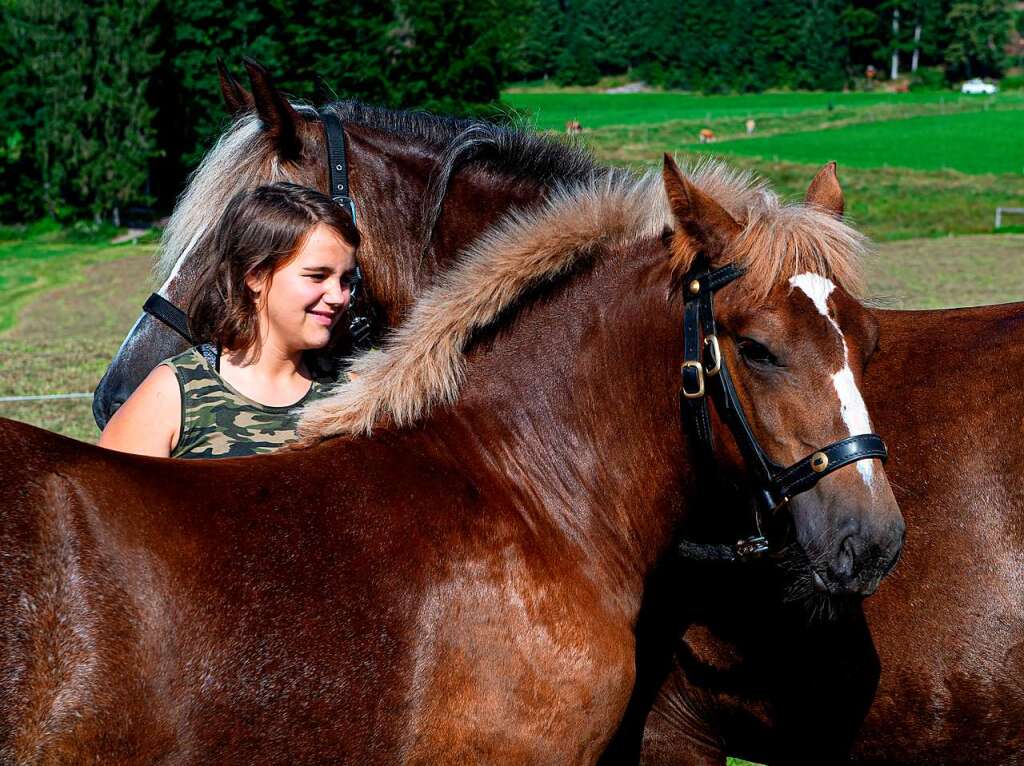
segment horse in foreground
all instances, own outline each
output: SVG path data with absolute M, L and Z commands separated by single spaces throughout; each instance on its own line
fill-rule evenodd
M 846 290 L 856 286 L 859 237 L 818 207 L 763 205 L 720 169 L 690 183 L 669 163 L 662 188 L 654 182 L 603 183 L 551 200 L 541 211 L 492 231 L 440 285 L 423 296 L 388 349 L 360 360 L 361 377 L 307 416 L 305 428 L 324 443 L 278 455 L 194 464 L 105 452 L 12 421 L 0 425 L 0 675 L 0 760 L 141 763 L 595 763 L 616 728 L 631 694 L 635 663 L 634 630 L 648 576 L 687 517 L 700 512 L 692 496 L 696 476 L 678 410 L 685 276 L 701 256 L 716 268 L 741 267 L 745 274 L 720 292 L 717 308 L 722 371 L 729 370 L 753 432 L 777 463 L 788 463 L 868 422 L 850 420 L 857 384 L 877 337 L 870 316 Z M 789 502 L 797 539 L 816 580 L 836 592 L 870 593 L 895 561 L 904 527 L 880 462 L 864 460 L 835 472 Z M 714 199 L 730 193 L 751 201 L 741 226 Z M 742 478 L 745 463 L 722 443 L 714 453 L 723 471 Z

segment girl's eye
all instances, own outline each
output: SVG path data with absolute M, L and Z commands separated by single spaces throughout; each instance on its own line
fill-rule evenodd
M 780 366 L 778 360 L 767 347 L 757 341 L 747 337 L 740 337 L 737 342 L 738 349 L 744 360 L 755 365 L 764 366 L 772 366 L 776 367 Z
M 323 282 L 326 277 L 324 274 L 317 273 L 315 274 L 307 274 L 306 276 L 312 280 L 316 282 Z

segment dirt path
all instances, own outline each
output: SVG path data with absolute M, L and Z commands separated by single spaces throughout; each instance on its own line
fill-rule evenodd
M 24 307 L 14 328 L 0 337 L 0 395 L 29 395 L 92 391 L 140 311 L 142 303 L 151 290 L 150 279 L 151 258 L 144 254 L 86 267 L 82 281 L 40 295 Z M 99 434 L 92 419 L 89 400 L 61 400 L 44 402 L 0 403 L 0 415 L 27 422 L 87 441 L 95 441 Z
M 886 299 L 886 303 L 896 308 L 933 308 L 980 305 L 1024 300 L 1024 235 L 979 235 L 928 239 L 916 239 L 886 243 L 879 248 L 877 256 L 869 263 L 868 271 L 871 294 Z

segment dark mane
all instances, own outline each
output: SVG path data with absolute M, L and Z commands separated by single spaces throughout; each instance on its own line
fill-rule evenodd
M 608 168 L 599 165 L 587 149 L 514 125 L 436 115 L 421 111 L 398 111 L 350 100 L 334 102 L 326 107 L 335 112 L 341 119 L 425 142 L 440 152 L 437 169 L 431 177 L 424 201 L 421 239 L 426 249 L 440 214 L 451 179 L 459 169 L 476 164 L 514 178 L 530 180 L 545 188 L 558 184 L 572 184 L 590 181 L 608 172 Z
M 556 184 L 585 183 L 606 172 L 586 150 L 516 126 L 377 107 L 355 101 L 339 101 L 325 106 L 346 121 L 426 144 L 440 155 L 423 200 L 423 222 L 420 234 L 422 248 L 427 248 L 452 177 L 458 170 L 474 163 L 516 179 L 530 180 L 547 189 Z M 288 163 L 278 163 L 272 144 L 263 135 L 259 118 L 251 111 L 240 116 L 220 137 L 190 177 L 165 229 L 155 270 L 158 283 L 167 279 L 183 254 L 190 252 L 236 192 L 263 183 L 286 181 L 309 185 L 309 180 Z M 309 104 L 292 101 L 292 106 L 307 119 L 316 119 L 316 110 Z
M 334 102 L 325 107 L 336 113 L 342 120 L 379 129 L 401 136 L 420 140 L 446 153 L 451 169 L 474 160 L 492 169 L 545 184 L 582 180 L 605 170 L 586 149 L 511 123 L 502 124 L 481 119 L 465 119 L 419 111 L 395 110 L 350 100 Z

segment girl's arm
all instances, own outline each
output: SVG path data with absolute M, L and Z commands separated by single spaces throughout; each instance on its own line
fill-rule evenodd
M 169 457 L 179 438 L 181 411 L 181 400 L 178 382 L 173 369 L 162 363 L 152 371 L 110 420 L 100 436 L 99 445 L 114 450 L 149 456 Z

